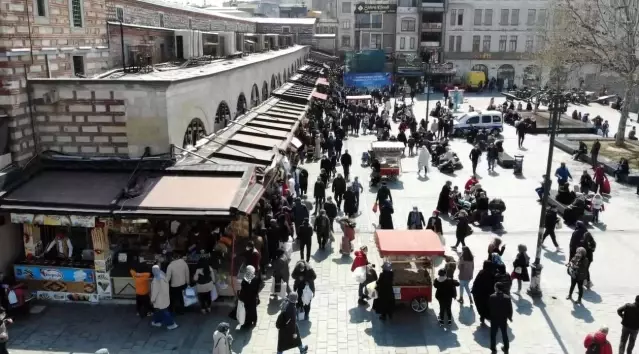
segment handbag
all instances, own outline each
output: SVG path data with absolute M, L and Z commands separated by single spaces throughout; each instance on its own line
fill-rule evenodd
M 214 284 L 213 288 L 210 293 L 211 297 L 211 301 L 214 302 L 216 301 L 219 296 L 216 286 Z
M 297 315 L 297 320 L 300 321 L 304 320 L 305 318 L 305 313 L 303 309 L 302 308 L 298 308 Z
M 280 298 L 286 298 L 287 296 L 287 286 L 285 282 L 281 282 L 279 294 L 278 294 Z
M 523 271 L 522 267 L 515 267 L 514 272 L 514 273 L 518 274 L 522 274 L 523 272 Z
M 375 214 L 377 212 L 378 208 L 378 203 L 375 203 L 373 206 L 372 210 Z
M 198 301 L 196 292 L 194 288 L 192 287 L 187 287 L 183 292 L 184 307 L 188 307 L 197 303 Z
M 240 325 L 244 325 L 245 322 L 246 312 L 244 304 L 241 300 L 239 300 L 237 305 L 236 316 L 237 320 Z

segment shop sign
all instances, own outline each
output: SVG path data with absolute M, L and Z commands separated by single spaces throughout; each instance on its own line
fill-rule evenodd
M 65 268 L 19 265 L 15 265 L 14 268 L 15 277 L 19 280 L 29 280 L 52 281 L 74 282 L 93 283 L 95 280 L 95 274 L 93 270 L 89 269 Z
M 374 4 L 358 3 L 355 7 L 354 14 L 383 13 L 392 14 L 397 13 L 397 4 Z
M 100 272 L 96 272 L 98 297 L 101 299 L 112 299 L 112 285 L 110 275 L 107 273 Z
M 95 216 L 84 216 L 72 215 L 68 216 L 64 215 L 55 215 L 33 214 L 21 214 L 11 213 L 11 222 L 14 223 L 29 224 L 53 226 L 65 226 L 78 227 L 91 228 L 95 227 Z
M 38 291 L 36 296 L 38 300 L 50 301 L 73 302 L 83 302 L 98 303 L 98 294 L 90 294 L 72 293 L 64 292 L 42 291 Z
M 535 57 L 533 53 L 509 52 L 446 52 L 444 55 L 447 60 L 533 60 Z

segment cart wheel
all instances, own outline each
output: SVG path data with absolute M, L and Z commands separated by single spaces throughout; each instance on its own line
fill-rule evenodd
M 426 298 L 427 297 L 420 296 L 422 297 L 417 297 L 411 300 L 411 306 L 412 310 L 418 313 L 422 313 L 428 309 L 428 302 Z

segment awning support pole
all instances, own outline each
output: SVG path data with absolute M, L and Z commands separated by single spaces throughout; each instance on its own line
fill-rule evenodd
M 187 153 L 193 155 L 206 161 L 215 164 L 219 164 L 213 160 L 196 153 L 192 151 L 187 150 L 174 145 L 173 147 L 174 149 L 178 149 L 179 151 Z

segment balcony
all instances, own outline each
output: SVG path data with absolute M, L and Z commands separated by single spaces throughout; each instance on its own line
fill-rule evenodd
M 440 42 L 432 41 L 422 41 L 421 43 L 420 41 L 420 46 L 426 48 L 437 48 L 441 46 L 441 44 Z
M 445 0 L 422 0 L 421 5 L 421 7 L 423 11 L 436 12 L 443 12 L 444 8 Z
M 431 32 L 438 32 L 442 30 L 442 23 L 422 23 L 421 26 L 422 31 Z

